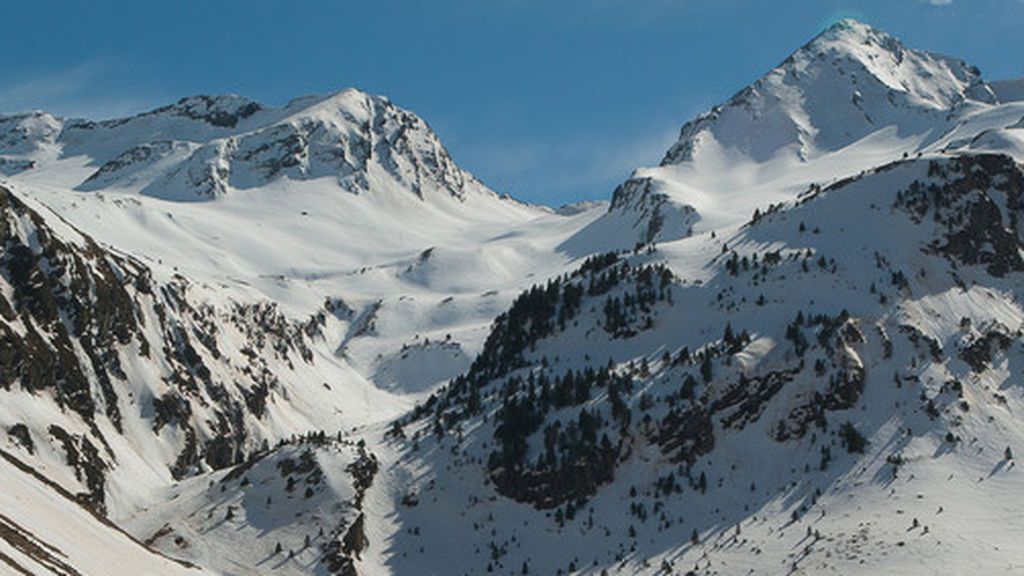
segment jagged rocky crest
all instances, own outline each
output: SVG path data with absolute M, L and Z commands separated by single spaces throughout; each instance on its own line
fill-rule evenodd
M 435 133 L 422 119 L 381 97 L 350 89 L 326 96 L 314 96 L 297 99 L 280 108 L 271 108 L 239 96 L 195 96 L 131 117 L 104 121 L 66 120 L 39 113 L 0 118 L 0 151 L 13 157 L 0 157 L 0 166 L 6 174 L 30 170 L 32 159 L 12 156 L 29 154 L 42 146 L 58 147 L 64 156 L 87 155 L 98 168 L 77 187 L 83 191 L 139 189 L 143 194 L 174 200 L 209 200 L 236 190 L 262 187 L 282 178 L 305 180 L 332 177 L 343 189 L 353 193 L 369 193 L 388 186 L 410 191 L 421 200 L 440 194 L 463 201 L 469 196 L 490 193 L 473 176 L 457 167 Z

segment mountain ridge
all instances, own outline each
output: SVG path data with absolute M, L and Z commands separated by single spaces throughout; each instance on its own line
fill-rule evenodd
M 0 150 L 11 157 L 30 156 L 21 162 L 41 162 L 32 153 L 47 147 L 58 149 L 47 161 L 85 155 L 97 169 L 76 185 L 80 190 L 90 192 L 106 189 L 139 190 L 142 194 L 172 200 L 194 201 L 221 197 L 232 189 L 246 189 L 265 185 L 283 176 L 297 181 L 335 175 L 339 186 L 350 193 L 368 193 L 371 178 L 395 179 L 399 187 L 409 188 L 421 200 L 436 194 L 447 194 L 462 202 L 471 197 L 494 195 L 472 175 L 457 167 L 435 133 L 420 117 L 394 105 L 389 99 L 350 88 L 327 94 L 298 97 L 279 108 L 270 107 L 237 95 L 201 95 L 183 98 L 172 104 L 127 117 L 100 121 L 58 118 L 41 112 L 0 118 L 0 126 L 10 124 Z

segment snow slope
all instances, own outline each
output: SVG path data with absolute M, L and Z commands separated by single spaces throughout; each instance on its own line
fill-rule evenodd
M 467 368 L 491 321 L 526 284 L 563 271 L 573 260 L 553 248 L 600 213 L 600 206 L 561 213 L 498 196 L 456 166 L 424 121 L 384 99 L 349 90 L 326 96 L 300 98 L 277 110 L 234 96 L 195 97 L 130 118 L 94 123 L 31 112 L 0 121 L 5 172 L 0 209 L 3 345 L 0 415 L 6 447 L 98 511 L 119 521 L 132 518 L 175 483 L 235 466 L 299 435 L 339 431 L 397 417 L 431 389 Z M 305 567 L 324 563 L 319 556 L 306 560 Z M 212 546 L 198 558 L 216 557 Z
M 1016 369 L 1022 357 L 1019 281 L 1024 245 L 1020 232 L 1024 171 L 1008 156 L 981 155 L 913 160 L 881 167 L 713 238 L 702 235 L 587 266 L 556 286 L 552 309 L 514 308 L 500 319 L 475 367 L 406 419 L 405 437 L 390 473 L 394 501 L 407 492 L 420 494 L 419 507 L 399 508 L 401 526 L 423 526 L 423 533 L 446 535 L 429 539 L 402 533 L 385 565 L 396 572 L 450 573 L 450 559 L 459 556 L 458 573 L 518 573 L 522 564 L 562 573 L 661 573 L 665 568 L 700 573 L 943 573 L 951 566 L 1013 574 L 1024 561 L 1016 544 L 1020 510 L 1010 497 L 1023 481 L 1011 452 L 1024 440 L 1015 415 L 1024 399 Z M 521 335 L 547 317 L 551 331 Z M 582 303 L 572 304 L 573 285 L 582 288 Z M 447 518 L 466 517 L 452 527 Z
M 0 522 L 0 572 L 7 574 L 122 576 L 200 575 L 210 573 L 197 567 L 174 561 L 153 552 L 102 517 L 95 515 L 75 501 L 72 496 L 49 483 L 39 472 L 32 469 L 7 452 L 2 452 L 0 462 L 0 482 L 3 486 Z
M 352 440 L 312 437 L 301 439 L 267 453 L 258 454 L 249 461 L 232 469 L 193 479 L 171 486 L 152 504 L 124 523 L 133 533 L 148 534 L 147 543 L 172 556 L 199 563 L 219 573 L 242 572 L 288 574 L 333 573 L 351 565 L 363 538 L 360 516 L 364 508 L 362 500 L 367 484 L 376 473 L 377 459 Z M 333 544 L 340 541 L 346 544 L 333 549 Z

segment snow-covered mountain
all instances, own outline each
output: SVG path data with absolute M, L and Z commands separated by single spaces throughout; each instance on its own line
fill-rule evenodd
M 233 190 L 262 187 L 282 175 L 298 181 L 333 176 L 342 188 L 356 194 L 401 186 L 420 198 L 443 193 L 465 202 L 468 196 L 489 193 L 476 179 L 456 166 L 436 136 L 422 119 L 382 98 L 351 89 L 330 95 L 299 98 L 277 110 L 235 95 L 192 97 L 133 117 L 97 122 L 57 118 L 40 112 L 6 118 L 0 126 L 0 154 L 30 157 L 24 160 L 83 157 L 96 169 L 74 188 L 84 191 L 133 189 L 150 196 L 182 201 L 211 199 Z
M 1019 277 L 1024 265 L 1021 230 L 1024 150 L 1018 135 L 1024 108 L 985 84 L 976 70 L 957 61 L 906 49 L 889 35 L 847 20 L 826 31 L 732 101 L 688 124 L 660 167 L 640 170 L 616 192 L 608 212 L 561 246 L 574 255 L 613 250 L 523 294 L 498 320 L 471 368 L 394 425 L 396 494 L 416 494 L 417 507 L 400 507 L 399 525 L 429 526 L 430 540 L 403 532 L 394 548 L 405 551 L 422 542 L 435 552 L 392 559 L 395 570 L 444 573 L 455 556 L 461 573 L 808 573 L 942 573 L 966 567 L 1011 574 L 1023 561 L 1012 542 L 1021 527 L 1006 499 L 1022 481 L 1012 458 L 1023 437 L 1013 417 L 1024 399 L 1018 382 L 1021 324 Z M 442 519 L 465 516 L 458 533 Z M 404 470 L 432 470 L 420 481 Z
M 604 241 L 605 247 L 632 247 L 633 243 L 676 239 L 732 223 L 772 204 L 791 201 L 812 186 L 821 187 L 907 154 L 914 155 L 957 149 L 1004 151 L 1019 144 L 1019 130 L 1012 129 L 1022 116 L 1013 81 L 988 85 L 977 68 L 959 60 L 908 48 L 891 35 L 850 19 L 831 26 L 756 82 L 740 91 L 729 100 L 686 124 L 658 167 L 639 169 L 615 191 L 609 213 L 576 243 L 587 245 L 600 238 L 617 237 L 617 241 Z
M 527 564 L 566 571 L 742 573 L 939 573 L 966 557 L 987 571 L 1009 571 L 1021 561 L 1013 540 L 1021 527 L 1005 498 L 1022 481 L 1009 452 L 1024 439 L 1013 415 L 1023 406 L 1016 368 L 1022 356 L 1019 276 L 1024 267 L 1020 227 L 1024 173 L 1015 161 L 999 154 L 903 161 L 878 168 L 725 232 L 592 259 L 580 269 L 521 297 L 499 321 L 472 368 L 402 421 L 406 438 L 399 462 L 408 467 L 432 466 L 442 478 L 435 489 L 413 479 L 406 490 L 424 495 L 443 490 L 451 495 L 404 513 L 413 525 L 452 508 L 467 517 L 462 535 L 433 545 L 437 559 L 457 554 L 460 539 L 482 543 L 463 571 L 474 574 L 496 566 L 505 574 Z M 561 542 L 555 551 L 542 544 L 555 534 Z M 492 557 L 484 546 L 491 542 L 501 551 Z
M 999 102 L 997 96 L 982 78 L 979 69 L 959 60 L 908 49 L 896 38 L 858 22 L 845 19 L 833 25 L 762 78 L 732 97 L 729 101 L 685 125 L 677 143 L 665 155 L 663 166 L 697 160 L 704 154 L 714 154 L 717 149 L 736 153 L 758 162 L 770 161 L 782 152 L 807 160 L 845 147 L 882 128 L 894 129 L 898 134 L 911 135 L 940 131 L 951 115 L 959 113 L 961 109 Z
M 27 463 L 98 512 L 120 522 L 132 518 L 177 482 L 269 456 L 311 435 L 337 433 L 399 416 L 418 398 L 468 367 L 491 321 L 532 278 L 560 274 L 572 260 L 553 248 L 600 213 L 600 205 L 562 213 L 500 197 L 457 166 L 423 120 L 381 98 L 349 89 L 329 96 L 300 98 L 277 110 L 235 96 L 191 98 L 130 118 L 98 122 L 62 119 L 38 111 L 2 119 L 6 182 L 0 183 L 0 264 L 3 344 L 0 416 L 9 446 Z M 321 568 L 344 565 L 339 551 L 330 563 L 318 554 L 308 561 Z M 337 517 L 333 529 L 343 529 L 346 516 Z
M 730 101 L 688 123 L 659 166 L 639 169 L 606 203 L 552 210 L 500 197 L 457 166 L 424 121 L 382 98 L 351 90 L 270 107 L 238 96 L 198 96 L 128 118 L 93 123 L 36 112 L 0 118 L 0 421 L 7 482 L 16 488 L 0 508 L 0 561 L 41 573 L 101 573 L 92 554 L 101 545 L 133 559 L 134 573 L 299 574 L 929 574 L 970 569 L 999 574 L 1019 571 L 1023 479 L 1014 463 L 1024 440 L 1020 424 L 1024 253 L 1024 108 L 1017 81 L 988 82 L 968 63 L 907 48 L 892 36 L 851 20 L 828 29 Z

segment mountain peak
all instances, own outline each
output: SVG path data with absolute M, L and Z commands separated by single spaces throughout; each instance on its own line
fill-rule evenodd
M 329 93 L 299 97 L 280 107 L 271 107 L 235 94 L 192 96 L 135 116 L 101 122 L 82 121 L 61 134 L 65 154 L 90 157 L 98 168 L 76 187 L 80 190 L 129 189 L 170 200 L 201 200 L 220 196 L 232 189 L 260 188 L 281 177 L 299 181 L 335 176 L 341 188 L 356 194 L 372 191 L 405 190 L 422 200 L 432 196 L 450 196 L 461 202 L 471 195 L 490 195 L 490 191 L 454 163 L 437 135 L 422 118 L 380 96 L 349 88 Z
M 995 109 L 1000 100 L 975 67 L 960 60 L 906 47 L 898 38 L 856 20 L 844 19 L 828 27 L 770 71 L 725 102 L 683 125 L 678 141 L 667 151 L 660 167 L 641 169 L 615 191 L 610 210 L 615 218 L 627 219 L 641 242 L 684 237 L 701 221 L 701 228 L 737 222 L 739 212 L 745 215 L 774 201 L 787 201 L 813 181 L 795 181 L 786 176 L 803 169 L 799 165 L 829 166 L 819 173 L 826 178 L 835 177 L 837 169 L 855 171 L 871 167 L 880 149 L 897 157 L 931 150 L 968 117 Z M 755 175 L 777 184 L 760 188 L 764 195 L 734 195 L 735 190 L 749 185 Z M 993 141 L 1009 142 L 1014 136 L 993 136 Z M 840 169 L 837 158 L 851 159 Z M 1012 86 L 1004 92 L 1012 98 Z
M 349 87 L 328 93 L 312 94 L 297 97 L 290 100 L 284 105 L 283 110 L 288 111 L 298 111 L 326 105 L 349 109 L 357 108 L 375 100 L 383 102 L 389 102 L 385 97 L 373 95 L 353 87 Z
M 676 145 L 667 154 L 663 164 L 674 164 L 695 159 L 703 148 L 725 150 L 762 163 L 784 152 L 805 159 L 840 149 L 882 129 L 895 128 L 900 135 L 923 134 L 944 123 L 953 111 L 966 103 L 991 104 L 997 100 L 977 69 L 963 61 L 905 47 L 896 37 L 855 20 L 845 18 L 828 28 L 752 85 L 742 90 L 726 103 L 716 107 L 685 126 Z
M 823 31 L 818 38 L 857 37 L 862 38 L 873 34 L 890 35 L 865 23 L 850 17 L 838 20 Z
M 794 54 L 794 57 L 802 52 L 808 52 L 816 54 L 832 52 L 848 55 L 858 59 L 876 57 L 879 52 L 892 54 L 896 58 L 900 58 L 907 49 L 900 39 L 884 31 L 854 19 L 848 18 L 838 21 L 827 28 Z
M 950 60 L 924 52 L 908 50 L 900 39 L 886 32 L 854 19 L 847 18 L 834 23 L 793 54 L 783 65 L 804 58 L 821 58 L 827 55 L 835 57 L 842 56 L 865 64 L 873 74 L 879 73 L 875 66 L 900 65 L 908 52 L 921 56 L 926 55 L 937 59 Z

